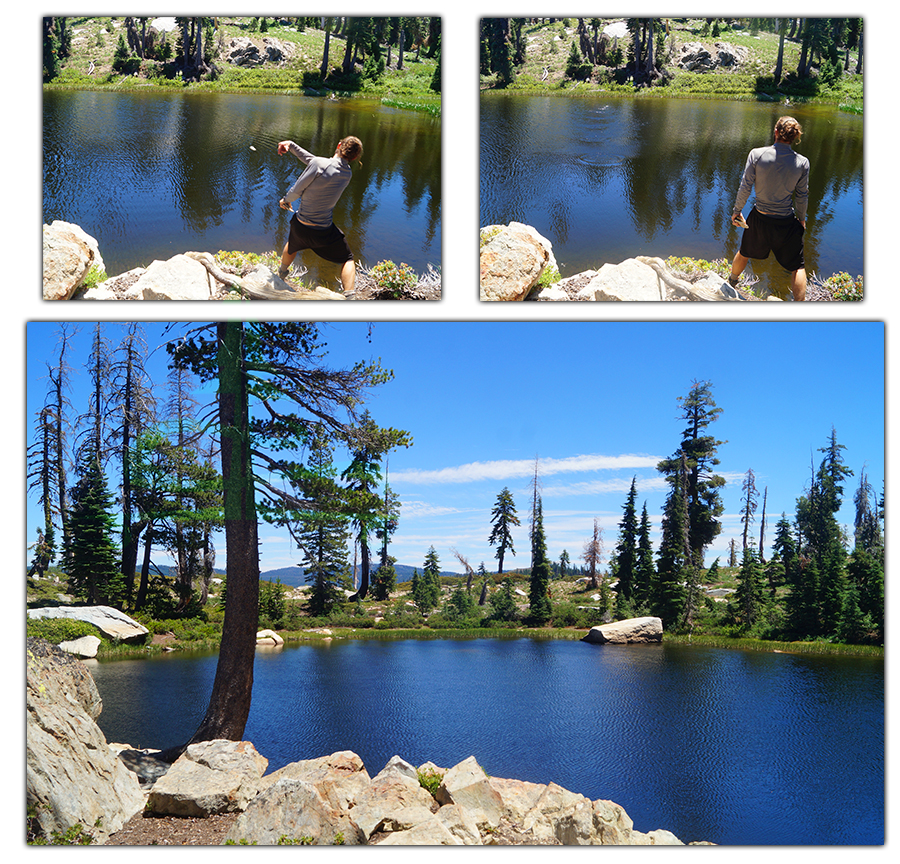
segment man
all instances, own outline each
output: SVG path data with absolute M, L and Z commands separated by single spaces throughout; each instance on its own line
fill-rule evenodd
M 351 163 L 362 155 L 362 145 L 359 139 L 349 135 L 338 143 L 334 156 L 330 158 L 315 156 L 290 140 L 278 142 L 277 149 L 279 156 L 289 152 L 308 166 L 289 191 L 279 202 L 280 208 L 292 211 L 291 203 L 299 198 L 299 205 L 290 222 L 290 233 L 282 254 L 279 276 L 284 280 L 298 251 L 311 248 L 319 257 L 342 265 L 340 277 L 345 294 L 352 291 L 355 285 L 356 270 L 352 252 L 343 233 L 333 222 L 333 210 L 352 176 Z
M 733 260 L 729 283 L 735 287 L 750 258 L 765 259 L 772 251 L 780 265 L 791 272 L 791 289 L 794 300 L 805 300 L 807 283 L 803 247 L 808 198 L 809 160 L 794 151 L 791 146 L 799 140 L 803 130 L 794 118 L 785 116 L 778 119 L 774 129 L 774 145 L 750 150 L 733 210 L 732 224 L 745 228 L 740 247 Z M 745 223 L 741 212 L 753 187 L 757 196 Z

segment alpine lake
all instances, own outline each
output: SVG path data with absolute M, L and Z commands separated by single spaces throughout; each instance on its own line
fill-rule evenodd
M 383 106 L 380 101 L 280 95 L 82 91 L 48 91 L 43 94 L 43 222 L 60 220 L 77 224 L 97 240 L 109 276 L 187 251 L 281 252 L 287 238 L 290 215 L 277 204 L 305 167 L 293 155 L 277 156 L 276 147 L 279 140 L 290 139 L 317 155 L 332 156 L 341 137 L 355 134 L 365 145 L 361 165 L 354 163 L 353 178 L 334 211 L 334 222 L 345 232 L 358 264 L 370 267 L 382 260 L 403 261 L 419 273 L 441 265 L 441 119 L 423 113 Z M 337 287 L 340 268 L 305 251 L 297 259 L 321 285 Z
M 608 799 L 622 805 L 640 832 L 666 828 L 682 840 L 735 845 L 883 844 L 884 840 L 885 752 L 884 661 L 880 658 L 737 650 L 681 644 L 643 645 L 595 645 L 573 639 L 505 638 L 391 638 L 389 634 L 369 634 L 364 638 L 335 639 L 256 651 L 252 708 L 244 736 L 269 760 L 269 772 L 294 761 L 352 749 L 374 776 L 395 753 L 417 766 L 427 761 L 449 768 L 473 754 L 489 775 L 543 783 L 553 782 L 592 799 Z M 164 748 L 188 741 L 205 713 L 217 662 L 216 653 L 186 652 L 139 659 L 88 661 L 104 703 L 98 722 L 108 739 L 140 748 Z
M 796 117 L 804 131 L 796 150 L 810 160 L 809 201 L 805 238 L 806 270 L 824 279 L 840 271 L 863 276 L 863 117 L 829 106 L 691 99 L 539 96 L 485 92 L 480 99 L 480 226 L 518 221 L 530 225 L 550 241 L 563 278 L 637 256 L 725 259 L 730 263 L 740 244 L 741 230 L 730 224 L 731 213 L 749 150 L 772 143 L 775 121 L 784 114 Z M 789 274 L 770 256 L 765 261 L 752 260 L 746 273 L 760 277 L 754 290 L 790 299 Z M 746 217 L 754 196 L 742 210 Z

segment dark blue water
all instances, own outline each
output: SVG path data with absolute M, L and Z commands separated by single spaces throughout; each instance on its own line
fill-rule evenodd
M 277 141 L 290 138 L 315 154 L 331 156 L 339 139 L 352 133 L 364 142 L 364 155 L 333 214 L 336 223 L 345 233 L 357 260 L 368 266 L 387 259 L 406 263 L 419 272 L 441 264 L 441 159 L 440 118 L 383 106 L 370 100 L 331 100 L 281 95 L 80 92 L 50 91 L 43 94 L 43 222 L 60 220 L 76 223 L 97 240 L 109 276 L 186 251 L 280 252 L 287 239 L 288 215 L 277 204 L 304 168 L 294 157 L 276 155 Z M 340 269 L 307 252 L 301 258 L 310 273 L 331 286 Z
M 810 160 L 809 206 L 805 245 L 806 269 L 825 277 L 840 271 L 863 276 L 863 118 L 828 107 L 679 99 L 573 98 L 490 93 L 482 95 L 480 109 L 480 225 L 505 224 L 513 220 L 532 225 L 551 242 L 563 277 L 639 255 L 733 260 L 742 233 L 729 220 L 749 149 L 770 144 L 775 121 L 783 114 L 795 115 L 805 131 L 796 149 Z M 751 272 L 760 278 L 759 288 L 787 299 L 789 276 L 773 258 L 752 262 Z
M 884 661 L 739 651 L 681 646 L 600 646 L 565 640 L 475 639 L 471 640 L 336 641 L 328 646 L 304 646 L 256 655 L 253 707 L 245 734 L 269 760 L 269 768 L 346 749 L 358 752 L 373 775 L 396 753 L 416 765 L 430 760 L 447 768 L 473 754 L 489 774 L 562 786 L 592 798 L 611 799 L 624 807 L 640 832 L 666 828 L 684 841 L 706 840 L 722 844 L 881 844 L 884 837 Z M 143 747 L 164 747 L 187 741 L 204 714 L 215 669 L 215 655 L 103 662 L 92 668 L 105 705 L 99 721 L 108 739 Z

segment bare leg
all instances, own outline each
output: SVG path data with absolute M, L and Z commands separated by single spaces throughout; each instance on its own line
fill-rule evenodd
M 792 296 L 795 301 L 805 301 L 807 282 L 807 277 L 805 267 L 792 272 L 791 285 Z
M 288 244 L 285 244 L 282 255 L 280 267 L 280 273 L 285 275 L 280 277 L 283 278 L 287 275 L 287 272 L 294 260 L 296 253 L 288 253 Z
M 345 262 L 342 267 L 340 277 L 344 293 L 351 293 L 355 287 L 356 271 L 355 263 L 352 259 Z
M 733 260 L 731 271 L 731 281 L 735 284 L 749 262 L 750 259 L 739 252 L 737 252 Z

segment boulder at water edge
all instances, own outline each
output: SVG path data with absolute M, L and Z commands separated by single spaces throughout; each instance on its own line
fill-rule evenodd
M 653 616 L 646 616 L 619 621 L 608 624 L 592 627 L 582 641 L 603 644 L 661 643 L 662 639 L 663 628 L 661 619 Z
M 40 639 L 29 638 L 26 643 L 26 798 L 42 833 L 49 838 L 53 831 L 63 832 L 78 824 L 93 835 L 95 842 L 102 842 L 144 807 L 145 799 L 137 778 L 112 752 L 95 721 L 101 710 L 101 702 L 92 678 L 81 661 Z
M 127 642 L 142 642 L 149 633 L 148 629 L 119 610 L 107 606 L 97 605 L 98 606 L 74 607 L 64 606 L 35 608 L 27 610 L 28 617 L 33 619 L 50 618 L 63 618 L 82 621 L 92 624 L 107 636 L 118 641 Z
M 42 255 L 43 261 L 43 300 L 68 300 L 81 284 L 92 267 L 97 267 L 99 271 L 104 271 L 104 263 L 100 255 L 97 240 L 89 235 L 77 225 L 57 220 L 48 225 L 43 225 Z
M 556 266 L 550 242 L 539 234 L 533 227 L 512 221 L 508 226 L 493 225 L 480 229 L 480 300 L 485 301 L 517 301 L 525 299 L 537 283 L 546 268 Z

